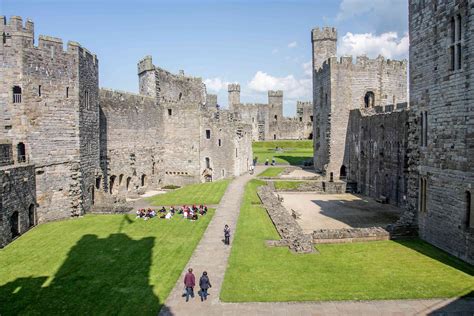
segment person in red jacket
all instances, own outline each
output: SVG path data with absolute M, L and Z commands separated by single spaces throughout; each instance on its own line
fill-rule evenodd
M 193 298 L 194 298 L 194 294 L 195 278 L 194 274 L 191 272 L 193 271 L 192 268 L 189 268 L 188 271 L 185 276 L 184 281 L 186 292 L 186 302 L 190 301 L 189 300 L 189 296 L 191 296 Z

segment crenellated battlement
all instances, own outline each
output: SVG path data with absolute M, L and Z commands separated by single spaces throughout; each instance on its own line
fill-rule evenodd
M 311 34 L 311 38 L 312 42 L 317 41 L 323 41 L 332 40 L 336 41 L 337 39 L 337 29 L 333 27 L 321 27 L 323 28 L 316 27 L 318 28 L 313 28 Z
M 242 91 L 240 89 L 240 84 L 236 83 L 232 83 L 228 85 L 228 92 L 238 92 Z
M 300 107 L 312 107 L 312 102 L 310 101 L 297 101 L 297 108 Z
M 9 21 L 6 16 L 0 16 L 0 32 L 4 32 L 8 35 L 16 35 L 19 33 L 23 33 L 23 35 L 27 35 L 33 37 L 34 33 L 34 23 L 28 18 L 23 25 L 23 18 L 19 16 L 12 16 Z
M 281 90 L 269 90 L 268 93 L 268 97 L 283 97 L 283 91 Z
M 364 55 L 356 57 L 355 62 L 352 56 L 332 57 L 329 58 L 323 63 L 321 68 L 316 71 L 316 73 L 322 73 L 327 71 L 331 68 L 349 68 L 353 70 L 372 68 L 377 67 L 381 67 L 387 69 L 397 70 L 406 69 L 408 64 L 407 60 L 398 60 L 386 59 L 380 55 L 376 58 L 372 59 Z

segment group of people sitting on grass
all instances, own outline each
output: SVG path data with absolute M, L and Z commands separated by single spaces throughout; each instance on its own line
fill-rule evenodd
M 194 205 L 190 206 L 183 205 L 177 209 L 172 205 L 168 211 L 164 206 L 156 212 L 156 211 L 150 208 L 146 209 L 140 209 L 136 211 L 136 218 L 143 218 L 144 220 L 148 220 L 154 217 L 158 217 L 164 219 L 170 219 L 176 214 L 182 215 L 184 219 L 197 220 L 199 215 L 205 215 L 208 210 L 207 206 L 202 204 L 198 206 Z

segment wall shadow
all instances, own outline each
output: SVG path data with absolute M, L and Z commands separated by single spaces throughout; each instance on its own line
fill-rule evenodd
M 472 315 L 474 310 L 474 291 L 467 294 L 462 296 L 450 303 L 446 305 L 436 309 L 428 314 L 429 316 L 454 315 Z
M 0 315 L 28 314 L 55 315 L 106 315 L 110 314 L 143 315 L 156 315 L 162 306 L 160 300 L 153 292 L 153 288 L 149 283 L 150 268 L 152 263 L 152 251 L 154 246 L 155 238 L 149 237 L 138 240 L 134 240 L 123 234 L 117 233 L 105 238 L 100 238 L 95 235 L 84 235 L 70 250 L 66 259 L 55 275 L 50 284 L 45 284 L 47 276 L 24 278 L 19 278 L 0 287 Z
M 293 156 L 277 155 L 273 156 L 275 157 L 288 162 L 290 165 L 299 166 L 303 165 L 305 162 L 310 160 L 313 159 L 312 156 Z
M 474 266 L 458 258 L 453 256 L 446 252 L 418 238 L 412 238 L 410 239 L 398 239 L 392 240 L 395 242 L 406 247 L 416 251 L 423 255 L 440 262 L 453 268 L 461 271 L 471 276 L 474 276 Z M 474 292 L 471 292 L 469 297 L 474 297 Z
M 371 199 L 361 197 L 361 199 L 352 201 L 342 200 L 334 200 L 328 201 L 316 200 L 312 200 L 312 202 L 320 207 L 320 214 L 336 220 L 355 228 L 381 227 L 385 228 L 386 226 L 395 222 L 399 219 L 403 211 L 391 205 L 377 203 Z

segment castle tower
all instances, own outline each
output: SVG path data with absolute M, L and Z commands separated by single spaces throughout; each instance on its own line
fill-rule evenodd
M 331 57 L 335 57 L 337 52 L 336 43 L 337 45 L 337 32 L 336 28 L 332 27 L 323 27 L 322 29 L 318 28 L 314 28 L 311 33 L 312 49 L 312 53 L 313 69 L 315 70 L 319 69 L 326 60 Z
M 157 99 L 157 95 L 155 69 L 151 56 L 146 56 L 141 60 L 139 61 L 137 66 L 138 70 L 139 82 L 139 94 L 146 95 Z
M 233 112 L 234 106 L 240 104 L 240 85 L 238 84 L 229 84 L 228 87 L 228 102 L 229 110 Z
M 283 117 L 283 91 L 281 90 L 274 91 L 269 89 L 268 94 L 268 103 L 270 106 L 270 120 L 272 120 L 277 121 L 282 119 Z

